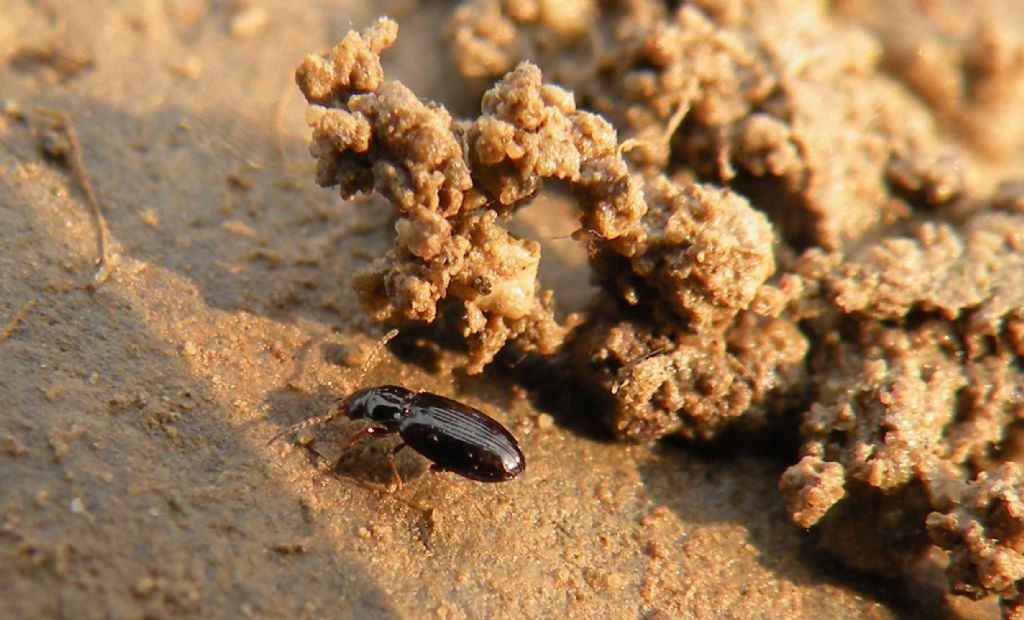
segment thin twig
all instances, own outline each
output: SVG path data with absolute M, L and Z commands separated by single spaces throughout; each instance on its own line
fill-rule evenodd
M 690 110 L 692 102 L 696 95 L 696 84 L 692 81 L 686 88 L 672 115 L 671 115 L 657 140 L 644 140 L 636 138 L 630 138 L 622 142 L 619 147 L 620 152 L 625 153 L 641 146 L 656 147 L 668 147 L 673 136 Z
M 37 299 L 31 299 L 24 304 L 20 308 L 0 332 L 0 342 L 2 342 L 12 335 L 19 325 L 37 303 Z
M 98 230 L 98 238 L 100 255 L 96 262 L 97 268 L 92 282 L 86 287 L 91 290 L 95 290 L 109 278 L 111 269 L 109 250 L 109 228 L 102 209 L 87 173 L 84 163 L 83 152 L 71 116 L 67 112 L 52 110 L 44 108 L 36 108 L 37 112 L 51 118 L 65 134 L 68 140 L 69 150 L 66 160 L 89 205 Z
M 666 146 L 670 143 L 673 136 L 685 117 L 689 112 L 691 107 L 692 97 L 686 97 L 682 99 L 663 130 L 660 140 L 661 145 Z
M 662 346 L 629 361 L 622 366 L 617 372 L 617 377 L 610 389 L 610 394 L 615 395 L 623 387 L 631 381 L 632 377 L 627 375 L 620 379 L 618 376 L 628 372 L 644 361 L 661 354 L 665 353 L 669 350 L 667 346 Z

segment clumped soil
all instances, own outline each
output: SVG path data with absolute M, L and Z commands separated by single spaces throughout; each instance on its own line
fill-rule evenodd
M 1024 490 L 1018 422 L 1024 414 L 1024 199 L 1024 115 L 1024 14 L 1014 2 L 601 1 L 275 2 L 34 3 L 12 0 L 0 26 L 0 412 L 0 618 L 297 617 L 419 618 L 1020 617 L 1024 610 Z M 425 460 L 405 450 L 397 462 L 407 485 L 390 494 L 389 439 L 342 447 L 358 424 L 339 422 L 268 445 L 269 438 L 350 392 L 374 343 L 391 324 L 402 329 L 362 385 L 393 383 L 451 396 L 488 412 L 518 436 L 528 462 L 523 477 L 493 486 L 428 472 Z

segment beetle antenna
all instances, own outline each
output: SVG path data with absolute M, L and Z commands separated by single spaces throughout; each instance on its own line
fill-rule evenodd
M 340 399 L 336 405 L 328 413 L 302 421 L 285 428 L 277 433 L 268 441 L 267 445 L 271 444 L 281 437 L 287 434 L 326 423 L 347 414 L 347 407 L 344 399 Z M 381 338 L 376 344 L 361 367 L 355 385 L 360 385 L 375 362 L 381 351 L 389 341 L 398 335 L 399 331 L 393 328 Z M 362 436 L 361 432 L 357 437 Z
M 268 441 L 266 445 L 270 445 L 284 435 L 304 429 L 323 424 L 347 414 L 347 407 L 344 399 L 341 399 L 328 413 L 301 421 L 285 428 L 277 433 Z
M 392 329 L 381 338 L 373 348 L 361 367 L 357 380 L 355 382 L 356 387 L 362 384 L 364 379 L 375 363 L 380 353 L 390 340 L 396 337 L 399 333 L 398 329 Z

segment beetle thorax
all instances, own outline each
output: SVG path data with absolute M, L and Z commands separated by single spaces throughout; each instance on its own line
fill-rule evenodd
M 385 425 L 394 425 L 408 415 L 408 402 L 416 393 L 398 386 L 382 386 L 361 389 L 354 392 L 347 398 L 344 406 L 350 419 L 363 419 Z

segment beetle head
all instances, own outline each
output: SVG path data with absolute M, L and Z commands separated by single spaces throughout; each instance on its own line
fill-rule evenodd
M 354 420 L 364 419 L 385 426 L 396 426 L 402 418 L 408 415 L 408 403 L 414 393 L 404 388 L 396 386 L 382 386 L 361 389 L 352 393 L 340 404 L 340 408 L 345 411 L 348 418 Z

